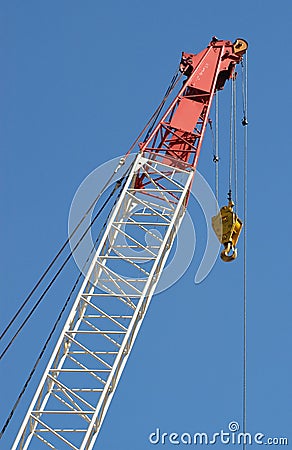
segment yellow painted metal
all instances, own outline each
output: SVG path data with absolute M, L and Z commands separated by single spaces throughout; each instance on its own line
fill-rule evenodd
M 244 54 L 246 51 L 248 47 L 248 42 L 243 39 L 236 39 L 236 40 L 233 44 L 233 49 L 234 53 L 240 53 Z
M 224 248 L 220 256 L 223 261 L 228 262 L 233 261 L 237 256 L 237 251 L 236 246 L 243 224 L 242 222 L 234 212 L 233 209 L 234 204 L 231 200 L 227 206 L 223 206 L 218 214 L 212 218 L 212 225 L 213 229 L 219 240 L 224 246 Z

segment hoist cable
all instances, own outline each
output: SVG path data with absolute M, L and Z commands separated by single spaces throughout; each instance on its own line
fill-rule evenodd
M 74 251 L 76 250 L 87 233 L 108 203 L 113 195 L 117 188 L 121 186 L 122 181 L 131 167 L 130 166 L 123 177 L 115 183 L 115 185 L 111 192 L 86 229 L 72 250 L 66 258 L 45 289 L 40 296 L 35 304 L 21 324 L 0 355 L 0 360 L 1 360 L 16 338 L 22 329 L 26 324 L 43 299 L 54 283 L 66 265 L 73 255 Z
M 231 83 L 231 99 L 230 120 L 230 139 L 229 160 L 229 183 L 228 200 L 231 201 L 232 197 L 232 183 L 233 163 L 233 133 L 234 113 L 234 96 L 233 83 Z M 233 77 L 232 80 L 233 82 Z
M 247 119 L 247 54 L 246 52 L 245 59 L 245 63 L 244 65 L 244 60 L 241 61 L 242 77 L 242 93 L 243 111 L 243 116 L 242 123 L 245 127 L 248 124 Z
M 75 290 L 79 282 L 85 268 L 87 264 L 91 257 L 96 245 L 100 239 L 105 228 L 111 213 L 110 211 L 104 223 L 84 264 L 61 310 L 43 346 L 39 355 L 34 364 L 32 369 L 21 390 L 0 432 L 0 439 L 1 439 L 7 428 L 17 408 L 19 403 L 27 388 L 36 370 L 39 363 L 42 358 L 47 347 L 50 342 L 55 331 L 64 313 Z M 123 186 L 122 185 L 120 192 L 115 201 L 113 207 L 114 207 L 120 197 L 122 190 Z M 123 178 L 125 179 L 125 175 Z
M 61 255 L 68 244 L 90 212 L 94 207 L 101 196 L 109 186 L 113 178 L 125 161 L 146 130 L 150 125 L 150 133 L 167 99 L 180 79 L 183 74 L 182 72 L 178 77 L 178 70 L 177 70 L 171 81 L 171 82 L 160 104 L 136 139 L 135 140 L 125 155 L 121 160 L 119 164 L 115 170 L 109 178 L 102 189 L 87 210 L 84 215 L 66 240 L 50 263 L 45 270 L 19 308 L 3 331 L 0 336 L 0 341 L 1 341 L 15 321 L 23 309 L 29 301 L 33 295 L 53 266 L 58 259 Z M 149 136 L 149 130 L 147 134 Z
M 218 124 L 219 124 L 218 111 L 218 91 L 215 97 L 215 135 L 214 133 L 212 121 L 211 119 L 207 120 L 210 127 L 211 132 L 212 144 L 212 149 L 213 161 L 215 165 L 215 195 L 217 203 L 218 203 L 219 199 L 219 169 L 218 165 L 219 161 L 219 144 L 218 146 L 219 141 Z
M 219 201 L 219 94 L 218 90 L 215 97 L 215 188 L 217 204 Z
M 233 150 L 234 172 L 234 179 L 235 201 L 235 209 L 234 207 L 235 212 L 237 211 L 238 203 L 238 179 L 237 158 L 237 128 L 236 130 L 237 124 L 237 118 L 236 111 L 237 107 L 236 90 L 236 77 L 234 76 L 232 80 L 233 94 Z
M 244 291 L 243 296 L 244 297 L 243 302 L 244 303 L 243 308 L 244 308 L 243 315 L 244 315 L 243 322 L 243 341 L 244 345 L 243 358 L 243 432 L 246 433 L 246 414 L 247 392 L 247 127 L 245 127 L 244 134 L 244 231 L 244 237 L 243 241 L 244 249 L 244 272 L 243 287 Z M 246 446 L 244 445 L 244 450 L 245 450 Z
M 247 92 L 248 86 L 247 57 L 246 53 L 245 60 L 245 70 L 244 77 L 242 81 L 244 88 L 243 103 L 244 101 L 244 117 L 246 120 L 244 124 L 244 197 L 243 201 L 244 205 L 244 231 L 243 229 L 244 236 L 243 243 L 244 247 L 243 280 L 243 432 L 246 433 L 247 423 L 247 205 L 248 199 L 247 194 L 248 172 L 248 146 L 247 117 Z M 246 450 L 246 444 L 243 442 L 243 450 Z

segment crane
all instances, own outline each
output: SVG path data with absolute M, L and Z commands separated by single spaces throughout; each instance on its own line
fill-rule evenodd
M 247 48 L 247 42 L 241 38 L 233 42 L 213 37 L 209 45 L 198 54 L 182 53 L 179 70 L 186 77 L 181 88 L 158 122 L 139 145 L 139 150 L 123 181 L 120 194 L 110 213 L 105 229 L 86 275 L 17 435 L 11 450 L 41 449 L 39 448 L 87 450 L 93 449 L 104 419 L 148 308 L 186 209 L 210 112 L 212 101 L 216 92 L 223 89 L 225 82 L 233 76 L 236 65 L 240 63 Z M 227 245 L 224 255 L 227 259 L 231 246 Z M 151 237 L 145 244 L 145 233 Z M 238 231 L 232 245 L 238 240 Z M 218 233 L 218 217 L 215 225 Z

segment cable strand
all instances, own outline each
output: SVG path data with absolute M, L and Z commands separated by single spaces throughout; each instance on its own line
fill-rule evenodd
M 234 115 L 233 117 L 234 111 L 234 98 L 233 83 L 231 83 L 231 100 L 230 121 L 230 139 L 229 160 L 229 183 L 228 200 L 231 201 L 232 199 L 232 183 L 233 163 L 233 129 Z
M 219 96 L 219 92 L 217 91 L 215 99 L 215 162 L 215 182 L 216 196 L 217 204 L 219 201 Z
M 86 218 L 110 184 L 116 172 L 116 170 L 109 178 L 105 184 L 102 189 L 91 204 L 81 219 L 64 243 L 51 262 L 47 267 L 44 272 L 39 279 L 22 304 L 19 308 L 3 331 L 0 336 L 0 341 L 1 341 L 13 324 L 19 315 L 31 298 L 44 279 L 51 269 L 55 263 L 59 258 L 70 241 Z
M 247 423 L 247 219 L 248 221 L 247 212 L 247 208 L 248 198 L 247 194 L 248 174 L 248 137 L 247 126 L 244 126 L 244 244 L 243 242 L 244 248 L 243 287 L 243 432 L 246 433 Z M 244 104 L 245 102 L 244 111 L 245 117 L 247 123 L 247 86 L 248 88 L 247 79 L 248 76 L 247 71 L 247 55 L 246 53 L 245 76 L 243 82 L 245 86 Z M 243 450 L 246 450 L 246 445 L 247 444 L 243 443 Z
M 47 286 L 35 304 L 21 324 L 0 355 L 0 360 L 2 359 L 20 332 L 26 324 L 37 308 L 47 293 L 62 271 L 66 265 L 73 255 L 74 252 L 78 247 L 82 241 L 89 230 L 95 222 L 99 216 L 110 200 L 116 190 L 121 184 L 121 179 L 116 182 L 116 183 L 113 189 L 109 195 L 88 226 L 76 244 L 73 249 L 66 258 Z
M 237 106 L 236 91 L 236 77 L 234 76 L 232 81 L 233 87 L 233 148 L 234 170 L 234 179 L 235 201 L 235 212 L 237 211 L 238 205 L 238 177 L 237 156 L 237 119 L 236 110 Z
M 152 122 L 150 126 L 144 139 L 144 141 L 148 141 L 147 140 L 151 134 L 152 130 L 153 130 L 161 111 L 167 99 L 181 78 L 183 74 L 178 75 L 179 69 L 178 69 L 172 79 L 169 86 L 166 91 L 162 101 L 156 110 L 153 114 L 149 122 L 148 123 Z
M 105 228 L 111 212 L 111 210 L 108 215 L 88 256 L 68 296 L 53 326 L 46 341 L 45 342 L 39 355 L 27 379 L 24 384 L 22 389 L 19 394 L 16 401 L 13 406 L 0 432 L 0 440 L 5 432 L 17 408 L 19 403 L 27 388 L 36 370 L 39 363 L 42 358 L 47 347 L 65 311 L 74 292 L 79 282 L 85 268 L 94 250 L 97 243 L 100 239 Z M 122 188 L 113 205 L 114 207 L 121 194 Z M 124 175 L 123 179 L 127 178 Z
M 162 101 L 147 123 L 143 129 L 139 134 L 125 155 L 121 160 L 119 165 L 113 173 L 109 178 L 104 186 L 87 210 L 68 238 L 66 240 L 51 262 L 47 267 L 44 272 L 38 280 L 33 288 L 23 302 L 8 324 L 2 332 L 0 336 L 0 341 L 1 341 L 13 324 L 19 315 L 31 298 L 44 279 L 51 269 L 55 263 L 59 258 L 70 241 L 86 218 L 110 184 L 114 176 L 123 164 L 146 130 L 150 125 L 146 138 L 149 136 L 164 105 L 168 97 L 171 93 L 174 88 L 181 78 L 183 74 L 182 72 L 178 77 L 178 70 L 177 70 L 171 81 Z

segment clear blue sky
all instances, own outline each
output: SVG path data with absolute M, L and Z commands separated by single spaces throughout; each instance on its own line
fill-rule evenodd
M 287 436 L 292 444 L 291 417 L 291 210 L 291 156 L 288 152 L 291 141 L 291 4 L 286 1 L 207 2 L 161 0 L 108 2 L 64 0 L 46 2 L 33 1 L 0 2 L 0 60 L 1 208 L 1 330 L 8 321 L 66 237 L 69 208 L 75 192 L 82 180 L 98 165 L 125 152 L 160 101 L 180 58 L 181 51 L 197 52 L 205 48 L 213 34 L 224 39 L 246 38 L 249 43 L 249 164 L 248 281 L 248 431 L 264 433 L 268 436 Z M 200 259 L 203 236 L 196 230 L 199 243 L 195 258 L 185 276 L 167 291 L 154 298 L 110 408 L 96 447 L 106 450 L 151 449 L 147 436 L 158 427 L 167 432 L 199 431 L 216 432 L 233 420 L 242 421 L 242 243 L 239 261 L 230 266 L 218 261 L 211 273 L 202 284 L 194 285 L 193 278 Z M 73 281 L 76 271 L 73 264 L 54 292 L 43 305 L 1 363 L 1 426 L 19 392 Z M 37 373 L 0 445 L 5 450 L 9 449 L 42 372 L 43 365 Z M 199 170 L 211 182 L 213 171 L 210 150 L 202 152 Z M 223 146 L 219 152 L 227 157 L 228 147 Z

